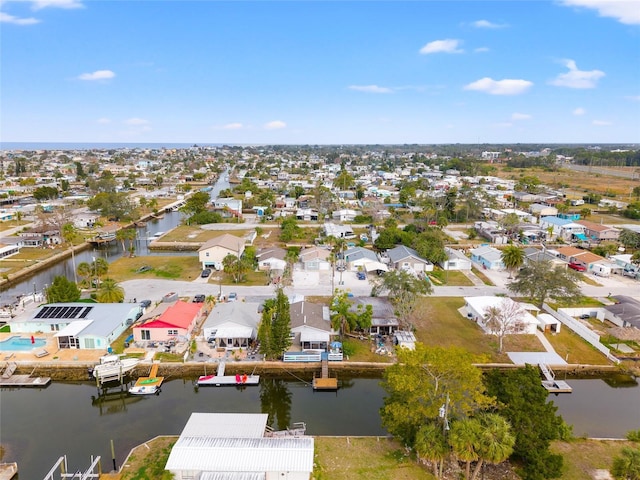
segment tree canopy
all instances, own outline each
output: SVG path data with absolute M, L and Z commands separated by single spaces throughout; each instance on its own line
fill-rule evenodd
M 512 457 L 521 463 L 521 477 L 525 480 L 540 480 L 559 477 L 562 470 L 562 457 L 551 453 L 549 449 L 551 441 L 559 438 L 565 427 L 562 418 L 556 414 L 557 408 L 553 403 L 548 401 L 548 393 L 541 384 L 539 372 L 536 367 L 529 365 L 524 368 L 506 371 L 492 370 L 487 373 L 485 379 L 488 393 L 497 399 L 499 413 L 509 420 L 514 429 L 516 440 Z
M 424 424 L 439 417 L 440 409 L 449 396 L 449 414 L 452 419 L 464 418 L 485 409 L 492 404 L 492 400 L 485 392 L 481 370 L 473 364 L 475 358 L 466 350 L 459 348 L 428 347 L 418 342 L 415 350 L 398 349 L 398 362 L 385 370 L 382 385 L 387 393 L 381 410 L 382 424 L 391 433 L 399 437 L 408 445 L 413 445 L 420 427 Z
M 341 332 L 342 334 L 356 330 L 363 330 L 368 329 L 371 325 L 373 309 L 371 305 L 360 305 L 354 306 L 350 300 L 346 291 L 336 290 L 332 300 L 330 311 L 331 311 L 331 324 L 333 329 Z
M 553 266 L 551 261 L 537 261 L 535 262 L 530 262 L 520 269 L 514 281 L 507 284 L 507 288 L 514 293 L 525 295 L 541 306 L 547 298 L 551 298 L 555 300 L 566 299 L 570 299 L 574 301 L 581 298 L 581 292 L 576 282 L 580 279 L 578 273 L 561 265 Z
M 124 289 L 114 280 L 110 278 L 105 278 L 101 283 L 98 289 L 96 298 L 99 303 L 120 303 L 124 300 L 125 294 Z
M 290 331 L 291 327 L 290 306 L 289 301 L 282 288 L 277 288 L 276 299 L 269 299 L 264 302 L 261 320 L 258 330 L 258 338 L 260 342 L 260 352 L 268 359 L 275 359 L 280 357 L 291 345 Z
M 424 295 L 432 293 L 432 287 L 429 281 L 420 279 L 413 275 L 403 270 L 395 270 L 386 273 L 377 279 L 372 289 L 372 295 L 377 296 L 386 293 L 396 313 L 404 323 L 409 322 L 409 317 L 415 308 L 417 300 L 419 295 Z
M 74 302 L 80 299 L 81 292 L 75 283 L 69 280 L 64 276 L 56 276 L 53 281 L 51 286 L 46 289 L 47 302 L 53 303 Z

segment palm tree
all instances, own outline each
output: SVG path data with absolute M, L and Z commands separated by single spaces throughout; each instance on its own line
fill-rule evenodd
M 465 479 L 470 479 L 470 472 L 471 462 L 478 460 L 478 455 L 476 448 L 482 429 L 480 422 L 476 419 L 463 419 L 453 423 L 449 436 L 449 440 L 454 452 L 459 459 L 466 462 Z
M 418 456 L 424 458 L 433 464 L 433 470 L 435 478 L 440 478 L 441 474 L 438 469 L 438 464 L 446 458 L 449 448 L 447 444 L 443 433 L 440 427 L 434 423 L 427 423 L 418 430 L 414 444 L 415 449 Z
M 515 437 L 511 431 L 511 426 L 508 421 L 499 415 L 494 413 L 480 415 L 479 420 L 482 428 L 482 432 L 476 448 L 479 459 L 473 473 L 472 480 L 476 479 L 484 462 L 498 464 L 506 460 L 512 454 L 515 441 Z
M 121 303 L 124 299 L 125 295 L 124 290 L 116 281 L 110 278 L 105 278 L 100 285 L 96 297 L 99 303 Z
M 103 258 L 94 258 L 92 265 L 93 269 L 93 274 L 97 279 L 97 285 L 101 284 L 100 283 L 100 277 L 105 275 L 108 271 L 109 267 L 108 261 Z
M 76 271 L 78 275 L 82 278 L 81 282 L 83 286 L 87 286 L 90 282 L 89 280 L 92 275 L 92 266 L 87 262 L 81 262 L 77 267 Z
M 525 256 L 524 251 L 520 248 L 514 245 L 509 245 L 502 250 L 501 256 L 502 262 L 505 267 L 509 272 L 509 278 L 512 278 L 514 271 L 523 265 Z

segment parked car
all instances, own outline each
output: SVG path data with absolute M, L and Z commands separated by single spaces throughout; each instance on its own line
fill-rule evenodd
M 147 308 L 150 306 L 151 306 L 151 300 L 142 300 L 140 303 L 141 306 L 146 309 Z
M 229 293 L 227 300 L 230 302 L 236 301 L 237 299 L 237 294 L 234 292 L 230 292 L 232 293 Z
M 204 303 L 205 299 L 205 295 L 203 294 L 197 294 L 199 295 L 195 295 L 192 302 L 195 303 Z
M 212 271 L 210 268 L 206 268 L 202 270 L 201 274 L 201 278 L 207 278 L 211 275 Z
M 364 272 L 359 272 L 361 271 L 357 272 L 357 278 L 360 280 L 366 280 L 366 273 Z
M 576 271 L 582 272 L 586 271 L 586 267 L 580 264 L 570 263 L 569 263 L 568 267 Z

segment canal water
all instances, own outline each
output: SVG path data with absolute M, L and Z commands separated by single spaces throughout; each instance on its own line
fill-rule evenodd
M 65 276 L 70 279 L 74 279 L 74 273 L 75 267 L 82 262 L 92 262 L 94 258 L 103 258 L 109 262 L 113 261 L 121 257 L 124 253 L 120 242 L 112 242 L 100 248 L 93 248 L 76 254 L 74 258 L 69 258 L 47 268 L 0 292 L 0 306 L 15 303 L 21 296 L 31 294 L 35 291 L 39 292 L 53 281 L 56 276 Z M 151 251 L 147 248 L 151 238 L 158 232 L 166 232 L 181 224 L 184 215 L 179 212 L 167 212 L 162 218 L 149 220 L 145 226 L 137 228 L 137 239 L 135 243 L 135 254 L 139 256 L 154 255 L 193 255 L 193 252 L 179 252 Z M 212 200 L 216 198 L 221 190 L 229 187 L 225 171 L 209 192 Z
M 363 378 L 353 379 L 343 378 L 342 388 L 337 392 L 314 392 L 309 383 L 290 374 L 283 378 L 261 377 L 260 385 L 245 387 L 241 390 L 234 387 L 199 387 L 191 380 L 174 379 L 164 383 L 158 396 L 131 396 L 118 390 L 101 397 L 93 383 L 53 383 L 45 389 L 2 389 L 0 411 L 1 442 L 6 454 L 0 461 L 18 461 L 21 479 L 40 480 L 60 456 L 67 455 L 71 469 L 81 469 L 89 465 L 91 455 L 100 455 L 105 472 L 112 468 L 110 441 L 114 440 L 117 466 L 121 465 L 131 448 L 158 435 L 179 435 L 191 412 L 269 413 L 269 424 L 279 430 L 295 422 L 305 421 L 309 435 L 385 435 L 379 415 L 384 396 L 379 379 Z M 601 379 L 577 380 L 568 379 L 574 393 L 548 397 L 559 407 L 559 412 L 574 429 L 574 434 L 594 437 L 622 438 L 629 430 L 640 428 L 640 388 L 635 380 L 628 381 L 627 386 L 615 388 Z

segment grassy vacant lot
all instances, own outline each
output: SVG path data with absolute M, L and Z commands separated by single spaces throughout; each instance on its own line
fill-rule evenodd
M 22 248 L 20 252 L 0 261 L 0 271 L 4 274 L 11 274 L 16 273 L 22 269 L 54 256 L 60 253 L 62 249 L 38 248 Z
M 196 226 L 180 225 L 168 232 L 160 238 L 160 242 L 186 242 L 203 243 L 211 239 L 228 233 L 240 237 L 244 236 L 253 229 L 248 228 L 245 230 L 232 230 L 228 231 L 222 230 L 205 230 L 196 225 Z
M 551 449 L 554 453 L 562 454 L 564 458 L 564 464 L 562 480 L 576 480 L 593 479 L 597 470 L 608 470 L 612 465 L 613 460 L 621 451 L 624 446 L 639 448 L 637 443 L 624 441 L 576 440 L 571 442 L 553 442 Z
M 155 279 L 193 280 L 201 273 L 201 265 L 195 252 L 193 255 L 171 256 L 149 256 L 129 258 L 123 257 L 116 260 L 109 265 L 108 276 L 119 282 L 132 279 L 139 280 L 152 278 Z M 136 273 L 137 270 L 144 266 L 150 266 L 151 270 L 141 273 Z
M 438 269 L 428 274 L 428 275 L 432 283 L 437 286 L 474 286 L 473 282 L 469 278 L 459 271 L 445 271 Z
M 397 441 L 386 437 L 315 437 L 315 451 L 313 480 L 430 480 L 434 478 L 428 468 L 420 466 L 414 460 L 406 455 L 405 451 Z M 594 479 L 598 470 L 605 470 L 611 467 L 613 460 L 625 446 L 638 448 L 636 443 L 618 441 L 577 440 L 570 442 L 554 442 L 551 450 L 564 456 L 563 480 L 577 480 Z M 173 445 L 178 439 L 174 436 L 164 436 L 153 439 L 134 449 L 118 474 L 102 474 L 101 480 L 163 480 L 171 478 L 163 469 Z M 486 480 L 503 480 L 520 478 L 511 471 L 488 466 L 482 477 Z M 459 472 L 445 472 L 445 480 L 457 480 Z
M 568 363 L 573 363 L 599 365 L 605 365 L 610 364 L 606 357 L 576 334 L 564 326 L 558 334 L 547 334 L 546 337 L 552 345 L 559 356 L 566 359 Z

